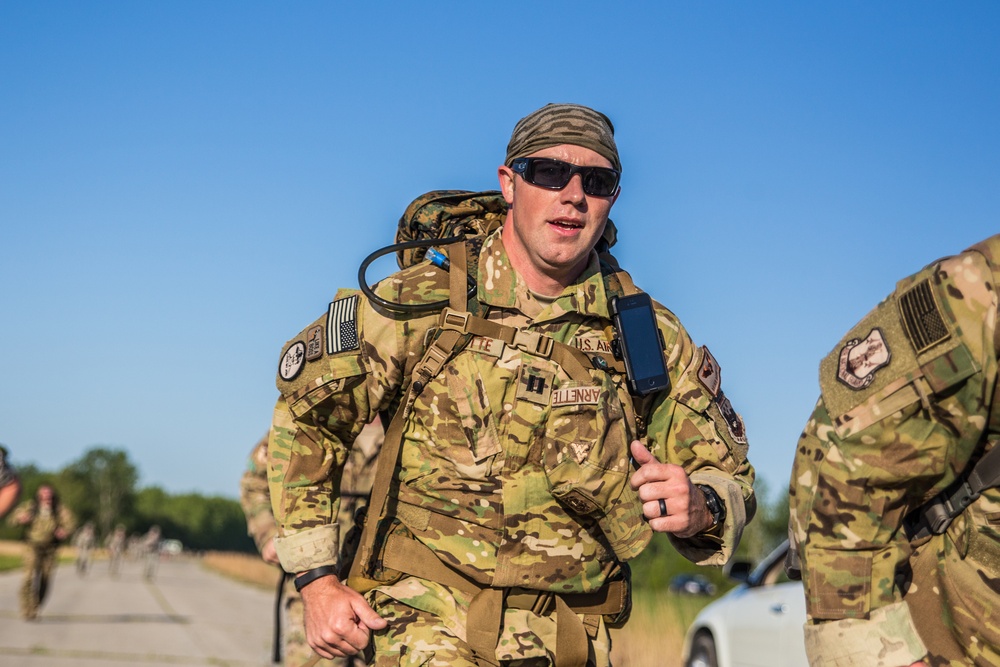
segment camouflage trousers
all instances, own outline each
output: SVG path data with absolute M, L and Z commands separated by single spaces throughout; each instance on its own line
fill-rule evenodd
M 911 559 L 913 582 L 905 598 L 918 631 L 929 652 L 927 662 L 930 667 L 1000 667 L 1000 579 L 1000 539 L 981 530 L 967 529 L 965 522 L 957 521 L 946 535 L 936 536 L 918 547 Z
M 388 623 L 388 627 L 373 634 L 375 667 L 407 666 L 446 667 L 480 667 L 471 648 L 460 636 L 465 630 L 450 622 L 464 615 L 453 616 L 446 608 L 447 604 L 441 605 L 444 612 L 441 616 L 412 607 L 377 590 L 368 597 L 374 608 Z M 538 616 L 524 610 L 509 609 L 504 612 L 503 623 L 498 649 L 499 663 L 505 667 L 548 667 L 554 664 L 554 654 L 546 648 L 556 646 L 556 623 L 552 616 Z M 588 667 L 610 667 L 610 638 L 602 620 L 595 636 L 590 641 Z M 431 607 L 445 600 L 431 601 Z M 515 658 L 518 654 L 526 657 Z
M 25 564 L 24 576 L 20 593 L 21 616 L 30 619 L 37 617 L 38 611 L 48 592 L 57 549 L 56 545 L 30 545 L 25 555 Z

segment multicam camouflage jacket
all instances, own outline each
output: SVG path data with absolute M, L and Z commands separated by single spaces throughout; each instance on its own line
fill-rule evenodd
M 912 549 L 903 519 L 955 482 L 991 445 L 1000 430 L 1000 409 L 994 399 L 997 375 L 997 298 L 995 284 L 1000 258 L 1000 236 L 995 236 L 959 255 L 939 261 L 898 283 L 894 292 L 855 326 L 820 365 L 821 398 L 798 444 L 791 480 L 790 534 L 799 552 L 807 600 L 806 644 L 812 665 L 909 665 L 927 654 L 913 621 L 919 613 L 935 614 L 934 623 L 945 623 L 940 610 L 911 609 L 905 600 Z M 955 551 L 984 576 L 1000 576 L 1000 489 L 989 489 L 939 537 L 942 564 Z M 996 591 L 980 581 L 965 591 L 940 590 L 946 617 L 961 609 L 999 610 Z M 997 633 L 979 641 L 997 646 Z M 983 626 L 983 616 L 969 621 Z M 945 572 L 944 580 L 959 581 Z
M 529 346 L 475 336 L 423 387 L 408 410 L 397 477 L 394 513 L 416 540 L 431 547 L 439 559 L 474 580 L 493 587 L 515 586 L 561 592 L 589 592 L 601 588 L 616 562 L 638 555 L 651 536 L 635 492 L 627 485 L 632 469 L 628 447 L 637 434 L 633 406 L 622 375 L 591 367 L 589 383 L 574 381 L 553 359 L 526 351 Z M 327 313 L 284 346 L 278 372 L 278 399 L 269 450 L 269 483 L 279 534 L 275 545 L 284 568 L 296 572 L 335 563 L 339 537 L 337 481 L 351 444 L 365 423 L 396 400 L 407 368 L 424 353 L 426 341 L 440 322 L 439 310 L 403 317 L 375 307 L 363 294 L 341 290 Z M 672 390 L 651 400 L 646 443 L 657 458 L 683 466 L 693 482 L 711 486 L 727 506 L 726 519 L 717 534 L 672 541 L 687 558 L 700 563 L 721 564 L 729 558 L 755 505 L 743 423 L 720 388 L 720 369 L 706 348 L 696 348 L 673 314 L 657 304 L 657 322 L 664 338 Z M 512 269 L 497 231 L 484 242 L 476 270 L 479 302 L 487 307 L 486 319 L 519 328 L 519 339 L 536 341 L 546 336 L 597 357 L 611 358 L 608 300 L 596 252 L 579 279 L 550 304 L 533 297 Z M 406 304 L 448 299 L 448 275 L 425 261 L 391 276 L 375 288 L 381 298 Z M 559 502 L 579 489 L 587 502 Z

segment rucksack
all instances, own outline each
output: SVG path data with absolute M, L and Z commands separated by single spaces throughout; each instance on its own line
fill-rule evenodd
M 501 226 L 506 216 L 508 206 L 501 193 L 494 190 L 477 192 L 461 190 L 440 190 L 429 192 L 414 199 L 407 207 L 399 221 L 395 239 L 397 244 L 416 240 L 452 238 L 460 234 L 465 236 L 468 258 L 477 257 L 486 237 Z M 607 261 L 614 269 L 619 267 L 607 251 L 617 242 L 617 231 L 613 222 L 609 219 L 597 248 L 602 260 Z M 425 247 L 397 250 L 397 261 L 401 269 L 423 261 L 427 251 Z

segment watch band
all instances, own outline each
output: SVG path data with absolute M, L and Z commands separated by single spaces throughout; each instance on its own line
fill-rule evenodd
M 325 565 L 307 571 L 297 575 L 294 579 L 294 584 L 296 591 L 301 591 L 305 586 L 322 577 L 336 575 L 338 569 L 331 565 Z

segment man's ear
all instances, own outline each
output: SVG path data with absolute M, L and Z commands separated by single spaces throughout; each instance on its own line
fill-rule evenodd
M 506 202 L 509 205 L 513 203 L 514 191 L 514 173 L 508 166 L 502 165 L 498 169 L 498 177 L 500 189 Z

